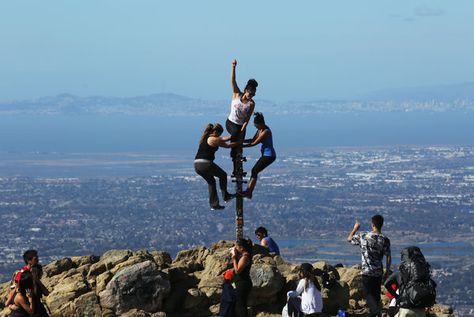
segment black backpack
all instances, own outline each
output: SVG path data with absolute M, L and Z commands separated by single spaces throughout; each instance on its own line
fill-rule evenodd
M 400 271 L 402 282 L 400 289 L 400 299 L 399 303 L 401 307 L 410 308 L 417 308 L 430 307 L 434 305 L 436 298 L 436 283 L 431 278 L 431 271 L 429 263 L 425 259 L 420 249 L 415 246 L 404 248 L 401 252 L 401 258 Z

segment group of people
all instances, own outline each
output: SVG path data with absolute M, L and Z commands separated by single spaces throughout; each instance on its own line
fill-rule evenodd
M 360 224 L 357 220 L 346 241 L 360 248 L 361 258 L 361 271 L 362 291 L 368 307 L 370 317 L 382 317 L 381 292 L 381 286 L 384 285 L 387 290 L 387 295 L 392 301 L 388 310 L 388 317 L 426 317 L 426 309 L 434 304 L 436 296 L 435 289 L 436 285 L 430 276 L 430 267 L 418 247 L 409 247 L 402 250 L 399 271 L 391 272 L 392 263 L 390 239 L 382 233 L 384 218 L 380 215 L 376 215 L 371 218 L 371 231 L 359 232 Z M 250 278 L 250 269 L 252 265 L 252 243 L 250 239 L 239 239 L 230 251 L 232 258 L 232 269 L 225 271 L 220 316 L 248 316 L 247 309 L 247 299 L 252 287 L 252 282 Z M 316 276 L 321 276 L 321 271 L 312 267 L 310 263 L 303 263 L 298 268 L 299 281 L 295 290 L 287 293 L 287 304 L 283 307 L 282 317 L 316 316 L 323 311 L 323 303 L 320 289 L 328 285 L 320 285 Z M 266 228 L 260 227 L 255 230 L 255 234 L 261 246 L 267 248 L 269 253 L 280 254 L 279 248 L 276 242 L 269 236 Z M 416 283 L 420 283 L 420 287 L 416 288 Z M 385 266 L 385 271 L 383 261 L 386 257 Z
M 236 71 L 237 61 L 233 59 L 231 74 L 231 84 L 233 93 L 230 112 L 225 125 L 230 136 L 222 136 L 223 128 L 221 124 L 217 123 L 213 124 L 209 123 L 206 127 L 199 141 L 199 147 L 194 161 L 194 165 L 196 173 L 205 179 L 208 185 L 209 197 L 209 202 L 211 210 L 220 210 L 226 208 L 220 204 L 217 189 L 216 176 L 219 180 L 219 186 L 222 193 L 223 200 L 227 202 L 239 195 L 246 198 L 251 199 L 257 182 L 257 178 L 259 173 L 275 161 L 276 157 L 276 153 L 273 145 L 272 130 L 266 125 L 264 115 L 260 112 L 254 113 L 255 105 L 253 98 L 255 96 L 258 85 L 256 79 L 249 79 L 242 93 L 236 81 Z M 250 179 L 246 190 L 235 194 L 229 194 L 227 187 L 227 173 L 214 162 L 215 158 L 215 154 L 219 147 L 230 148 L 230 155 L 233 161 L 234 171 L 236 170 L 238 155 L 242 153 L 242 148 L 255 146 L 261 143 L 261 156 L 252 169 Z M 245 139 L 246 129 L 253 113 L 254 117 L 254 125 L 257 130 L 252 139 Z
M 41 281 L 43 273 L 42 265 L 39 262 L 38 252 L 35 250 L 28 250 L 24 252 L 23 257 L 25 265 L 21 270 L 17 271 L 13 274 L 10 291 L 4 305 L 11 310 L 10 317 L 49 317 L 48 311 L 42 301 L 42 297 L 50 295 L 48 290 Z

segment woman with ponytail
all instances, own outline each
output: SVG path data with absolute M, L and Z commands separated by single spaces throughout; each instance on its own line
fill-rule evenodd
M 227 173 L 214 162 L 215 154 L 219 147 L 231 148 L 241 144 L 236 142 L 230 143 L 226 142 L 230 140 L 230 136 L 225 137 L 221 137 L 224 128 L 219 124 L 213 124 L 209 123 L 206 127 L 201 137 L 198 150 L 195 158 L 194 165 L 196 173 L 205 179 L 208 184 L 209 196 L 209 203 L 212 210 L 220 210 L 226 207 L 219 205 L 219 199 L 217 193 L 215 177 L 219 178 L 219 183 L 222 193 L 224 201 L 229 201 L 236 196 L 227 192 Z
M 312 265 L 308 263 L 302 263 L 298 270 L 300 280 L 295 291 L 291 291 L 287 293 L 288 301 L 283 310 L 282 315 L 291 317 L 300 316 L 300 313 L 307 315 L 318 313 L 322 312 L 323 304 L 321 293 L 320 294 L 321 288 L 314 274 L 314 269 Z
M 272 132 L 269 127 L 265 124 L 265 120 L 263 114 L 257 111 L 254 116 L 254 125 L 257 129 L 257 131 L 253 138 L 245 141 L 244 147 L 250 147 L 255 146 L 261 143 L 261 156 L 254 166 L 251 171 L 251 177 L 246 191 L 242 192 L 241 195 L 250 199 L 252 198 L 253 192 L 257 182 L 257 175 L 276 160 L 276 153 L 274 149 L 273 144 Z
M 243 140 L 245 137 L 245 131 L 255 107 L 255 103 L 252 98 L 255 96 L 258 85 L 257 81 L 254 79 L 250 79 L 247 83 L 243 92 L 242 92 L 237 84 L 235 71 L 238 62 L 234 59 L 232 62 L 231 79 L 231 84 L 233 93 L 232 98 L 230 114 L 229 115 L 226 122 L 226 129 L 231 135 L 231 141 Z M 238 147 L 231 150 L 231 156 L 233 161 L 239 151 Z M 235 161 L 234 163 L 234 170 L 235 168 Z

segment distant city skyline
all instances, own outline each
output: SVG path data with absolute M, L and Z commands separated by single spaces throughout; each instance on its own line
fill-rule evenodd
M 230 98 L 230 63 L 233 58 L 238 59 L 237 80 L 242 87 L 251 76 L 260 82 L 257 98 L 272 100 L 342 99 L 355 97 L 373 91 L 398 88 L 456 84 L 474 81 L 474 65 L 471 61 L 474 51 L 472 14 L 474 2 L 466 0 L 453 2 L 435 1 L 333 1 L 329 2 L 301 1 L 294 3 L 278 1 L 241 1 L 237 5 L 221 2 L 194 2 L 188 1 L 158 2 L 149 0 L 133 1 L 119 0 L 68 2 L 54 0 L 47 3 L 26 0 L 0 3 L 0 29 L 2 57 L 0 61 L 0 101 L 29 99 L 66 93 L 82 96 L 96 95 L 126 97 L 169 92 L 197 98 L 212 99 Z

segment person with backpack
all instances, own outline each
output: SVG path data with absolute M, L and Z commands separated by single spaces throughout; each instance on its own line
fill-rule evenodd
M 361 225 L 357 221 L 352 230 L 348 236 L 347 241 L 360 247 L 362 262 L 362 277 L 363 293 L 369 308 L 369 316 L 373 317 L 382 315 L 381 298 L 381 286 L 384 274 L 383 265 L 382 261 L 384 256 L 386 257 L 386 270 L 389 271 L 391 266 L 391 250 L 389 238 L 383 235 L 381 231 L 384 220 L 383 216 L 379 215 L 372 216 L 372 231 L 357 233 Z
M 399 307 L 398 317 L 426 317 L 425 309 L 434 305 L 436 297 L 436 284 L 431 278 L 430 264 L 425 259 L 420 249 L 415 246 L 404 248 L 401 252 L 401 263 L 399 267 L 399 271 L 392 273 L 386 280 L 384 284 L 387 290 L 396 300 Z M 400 292 L 396 292 L 390 286 L 395 283 Z

